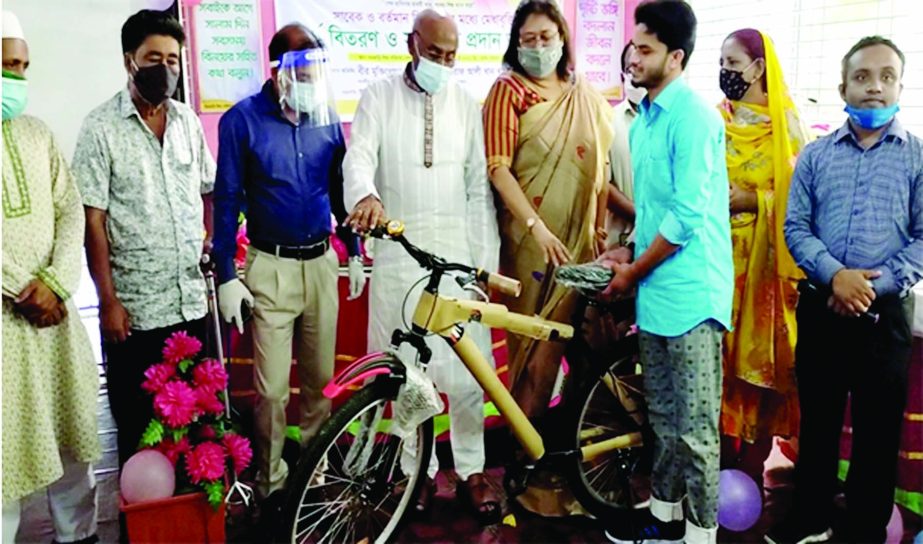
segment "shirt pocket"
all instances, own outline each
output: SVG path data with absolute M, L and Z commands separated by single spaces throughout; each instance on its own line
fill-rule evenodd
M 180 171 L 187 171 L 191 170 L 194 162 L 195 156 L 192 144 L 192 139 L 189 133 L 189 129 L 184 122 L 175 122 L 169 133 L 165 139 L 165 142 L 168 147 L 170 166 Z

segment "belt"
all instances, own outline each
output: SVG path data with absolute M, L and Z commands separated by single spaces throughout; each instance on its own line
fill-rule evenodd
M 324 241 L 310 246 L 286 246 L 262 242 L 254 240 L 251 241 L 251 246 L 263 252 L 271 254 L 277 257 L 300 260 L 305 261 L 314 259 L 325 254 L 329 247 L 329 240 L 325 239 Z

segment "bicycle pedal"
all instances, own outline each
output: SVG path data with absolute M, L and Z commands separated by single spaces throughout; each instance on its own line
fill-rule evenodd
M 535 469 L 535 465 L 520 465 L 516 466 L 508 466 L 505 471 L 503 483 L 506 494 L 510 498 L 515 497 L 525 492 L 527 488 L 529 475 Z

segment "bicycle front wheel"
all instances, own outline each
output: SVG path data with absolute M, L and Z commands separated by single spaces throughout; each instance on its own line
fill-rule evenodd
M 390 541 L 397 535 L 409 506 L 420 491 L 432 453 L 433 439 L 432 419 L 419 426 L 415 436 L 411 436 L 408 443 L 390 432 L 391 426 L 385 415 L 392 398 L 373 383 L 360 390 L 332 415 L 306 449 L 292 478 L 288 499 L 283 512 L 284 525 L 278 540 L 300 544 L 346 543 L 382 543 Z

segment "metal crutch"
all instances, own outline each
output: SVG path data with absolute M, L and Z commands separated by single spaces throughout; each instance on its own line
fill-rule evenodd
M 207 302 L 216 348 L 216 356 L 230 377 L 230 371 L 225 360 L 222 336 L 222 330 L 218 305 L 215 277 L 215 264 L 208 253 L 203 253 L 200 263 L 206 284 Z M 250 505 L 254 494 L 252 488 L 238 480 L 236 472 L 232 468 L 231 473 L 232 483 L 224 501 L 229 504 L 243 504 L 246 508 Z M 230 422 L 231 414 L 229 384 L 226 384 L 224 392 L 225 416 Z

